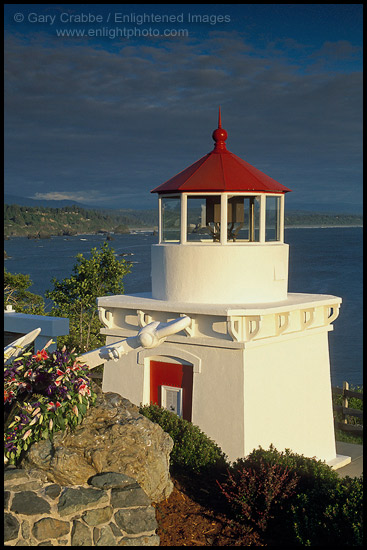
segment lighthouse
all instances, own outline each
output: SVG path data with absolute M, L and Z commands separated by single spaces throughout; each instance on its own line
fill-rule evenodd
M 328 333 L 338 315 L 341 299 L 337 296 L 288 292 L 289 245 L 284 242 L 285 195 L 291 190 L 226 149 L 227 131 L 222 128 L 220 110 L 218 126 L 212 134 L 214 145 L 211 151 L 167 181 L 152 190 L 158 197 L 159 221 L 159 240 L 151 249 L 151 289 L 139 294 L 100 297 L 98 307 L 107 345 L 112 346 L 124 339 L 133 342 L 128 349 L 105 364 L 102 390 L 119 393 L 137 405 L 155 403 L 194 423 L 221 447 L 231 461 L 249 454 L 255 448 L 273 446 L 280 451 L 289 449 L 296 453 L 323 460 L 335 468 L 345 465 L 351 458 L 336 454 L 333 417 L 328 340 Z M 165 325 L 184 317 L 179 332 L 169 335 L 157 345 L 144 347 L 135 344 L 134 336 L 152 326 Z

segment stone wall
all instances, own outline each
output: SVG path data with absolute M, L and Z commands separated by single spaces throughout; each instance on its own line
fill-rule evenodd
M 157 524 L 155 514 L 155 510 L 145 492 L 134 479 L 124 474 L 111 472 L 94 475 L 87 484 L 64 487 L 49 481 L 45 472 L 34 469 L 29 470 L 17 469 L 10 466 L 5 469 L 4 518 L 4 538 L 5 546 L 159 546 L 159 537 L 156 533 Z

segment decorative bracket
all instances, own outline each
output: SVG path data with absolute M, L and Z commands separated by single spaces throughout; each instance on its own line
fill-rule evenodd
M 276 335 L 280 335 L 281 334 L 288 328 L 289 324 L 290 311 L 287 312 L 283 312 L 275 315 L 276 325 Z
M 256 336 L 257 336 L 260 330 L 263 317 L 261 314 L 257 316 L 251 316 L 247 317 L 239 316 L 231 316 L 227 317 L 227 327 L 228 333 L 231 337 L 233 341 L 242 342 L 252 340 Z
M 113 323 L 113 319 L 111 311 L 107 310 L 106 309 L 102 307 L 98 307 L 98 312 L 99 318 L 103 325 L 107 328 L 112 328 Z
M 148 314 L 141 310 L 137 310 L 138 320 L 138 324 L 140 328 L 144 327 L 152 322 L 152 317 Z
M 307 309 L 303 309 L 300 311 L 301 319 L 301 329 L 306 329 L 310 327 L 314 322 L 315 318 L 315 308 L 311 308 Z
M 334 304 L 336 305 L 329 306 L 325 306 L 324 309 L 325 320 L 325 324 L 330 324 L 337 318 L 339 314 L 340 304 Z
M 227 330 L 233 341 L 243 341 L 243 318 L 241 317 L 228 316 L 227 319 Z
M 257 337 L 260 331 L 263 318 L 262 314 L 256 316 L 247 317 L 245 318 L 246 328 L 246 340 L 252 340 L 256 335 Z

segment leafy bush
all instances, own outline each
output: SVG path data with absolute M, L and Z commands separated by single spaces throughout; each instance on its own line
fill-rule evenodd
M 45 311 L 44 310 L 45 306 L 43 298 L 41 296 L 31 293 L 28 289 L 32 284 L 29 275 L 17 274 L 13 274 L 9 272 L 4 267 L 4 310 L 9 305 L 13 306 L 14 311 L 21 313 L 40 315 L 44 315 Z
M 55 305 L 51 311 L 51 315 L 69 318 L 69 335 L 58 337 L 58 342 L 77 349 L 81 353 L 103 346 L 105 337 L 99 333 L 102 325 L 98 317 L 97 297 L 112 294 L 123 294 L 124 290 L 123 278 L 130 272 L 132 264 L 123 259 L 115 258 L 114 249 L 109 247 L 108 243 L 104 243 L 99 250 L 95 247 L 91 249 L 90 257 L 86 258 L 81 254 L 76 255 L 76 262 L 73 268 L 71 277 L 59 281 L 55 278 L 52 279 L 54 289 L 45 293 L 46 298 L 52 299 Z
M 241 463 L 232 472 L 228 471 L 228 479 L 222 485 L 218 483 L 223 493 L 232 505 L 238 520 L 244 522 L 248 521 L 252 527 L 256 527 L 262 531 L 266 530 L 269 520 L 275 517 L 277 508 L 282 507 L 282 502 L 293 494 L 297 485 L 298 477 L 290 472 L 287 468 L 283 468 L 276 464 L 272 465 L 266 464 L 261 458 L 254 468 L 250 468 Z
M 227 464 L 225 455 L 216 443 L 214 442 L 197 427 L 190 422 L 179 417 L 175 414 L 154 404 L 140 407 L 140 413 L 161 426 L 163 430 L 169 434 L 173 440 L 174 446 L 170 458 L 172 468 L 199 473 L 205 470 L 221 468 Z
M 255 450 L 247 457 L 236 462 L 230 470 L 230 475 L 238 484 L 231 488 L 233 494 L 241 495 L 248 486 L 250 493 L 241 497 L 244 503 L 242 508 L 245 520 L 250 521 L 260 529 L 265 529 L 268 537 L 284 540 L 292 544 L 308 546 L 319 545 L 360 545 L 362 538 L 362 478 L 351 479 L 347 478 L 343 479 L 325 463 L 290 451 L 279 452 L 271 445 L 269 450 L 259 449 Z M 283 486 L 287 489 L 287 499 L 278 500 Z M 290 479 L 298 481 L 293 489 Z M 270 514 L 270 500 L 275 506 Z M 261 494 L 256 496 L 256 483 Z M 238 514 L 238 502 L 233 510 Z M 249 512 L 247 504 L 253 507 Z M 289 489 L 288 482 L 293 493 Z M 265 524 L 264 518 L 268 520 Z
M 20 357 L 14 360 L 11 365 L 4 366 L 4 398 L 5 420 L 4 438 L 5 442 L 5 461 L 15 465 L 20 462 L 23 454 L 33 442 L 50 437 L 53 433 L 68 426 L 72 428 L 79 424 L 90 405 L 95 403 L 96 395 L 90 388 L 90 381 L 87 375 L 88 369 L 76 360 L 76 354 L 65 349 L 49 354 L 45 348 L 36 353 L 26 352 Z
M 357 478 L 346 477 L 342 482 L 338 484 L 335 502 L 329 505 L 326 509 L 325 514 L 328 520 L 333 526 L 335 537 L 341 540 L 345 540 L 347 545 L 362 546 L 362 513 L 363 491 L 363 477 Z

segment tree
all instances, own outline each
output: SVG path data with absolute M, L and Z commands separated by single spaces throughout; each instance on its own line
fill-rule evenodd
M 13 306 L 13 307 L 16 312 L 23 313 L 41 315 L 45 315 L 44 307 L 45 306 L 43 297 L 35 294 L 27 290 L 32 284 L 29 275 L 19 274 L 13 274 L 9 272 L 4 267 L 4 308 L 9 305 Z
M 81 254 L 76 255 L 77 261 L 73 268 L 71 277 L 59 281 L 55 278 L 51 279 L 55 289 L 46 292 L 46 297 L 53 300 L 55 305 L 50 313 L 54 316 L 69 317 L 69 335 L 58 339 L 59 345 L 66 344 L 69 348 L 74 347 L 81 353 L 104 345 L 103 338 L 100 334 L 101 323 L 98 318 L 98 313 L 96 301 L 98 297 L 110 294 L 124 294 L 123 277 L 131 271 L 131 263 L 115 258 L 113 249 L 109 247 L 108 243 L 104 243 L 99 251 L 93 247 L 89 260 Z

